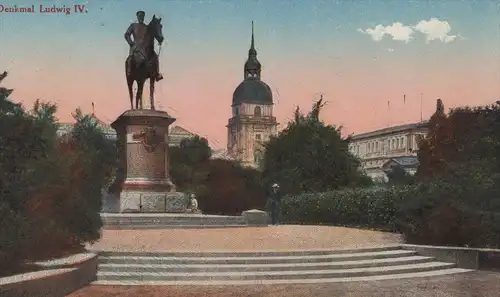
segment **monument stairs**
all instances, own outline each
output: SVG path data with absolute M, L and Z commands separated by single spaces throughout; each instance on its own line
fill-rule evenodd
M 229 252 L 164 252 L 158 253 L 136 252 L 99 252 L 99 262 L 97 280 L 94 284 L 109 285 L 241 285 L 264 284 L 293 284 L 347 282 L 410 278 L 435 276 L 467 272 L 472 270 L 456 268 L 456 264 L 440 262 L 431 257 L 419 256 L 415 251 L 403 249 L 397 246 L 380 247 L 343 250 L 276 251 Z

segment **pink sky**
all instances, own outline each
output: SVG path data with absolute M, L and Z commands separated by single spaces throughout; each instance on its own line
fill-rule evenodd
M 428 73 L 417 72 L 413 77 L 377 75 L 376 71 L 347 71 L 342 75 L 335 71 L 307 69 L 303 72 L 268 69 L 263 73 L 263 79 L 273 87 L 275 102 L 274 112 L 279 121 L 284 126 L 298 104 L 306 112 L 321 92 L 328 103 L 322 112 L 322 117 L 327 123 L 345 126 L 344 133 L 358 133 L 393 125 L 418 121 L 420 117 L 420 93 L 424 93 L 423 108 L 424 118 L 428 117 L 435 109 L 435 100 L 438 96 L 442 98 L 446 108 L 467 105 L 489 104 L 500 98 L 499 74 L 492 69 L 488 70 L 473 69 L 451 73 L 447 71 Z M 95 101 L 96 115 L 105 121 L 113 120 L 129 106 L 124 80 L 118 77 L 105 79 L 94 72 L 85 72 L 91 78 L 81 79 L 78 71 L 65 71 L 59 75 L 49 72 L 39 74 L 22 69 L 16 69 L 3 84 L 16 90 L 12 97 L 30 107 L 36 98 L 58 102 L 59 106 L 58 118 L 62 121 L 72 121 L 70 114 L 78 105 L 86 112 L 91 112 L 91 103 Z M 241 80 L 240 70 L 231 75 L 225 72 L 223 76 L 212 76 L 207 70 L 179 76 L 174 82 L 165 81 L 158 86 L 156 98 L 161 101 L 161 106 L 178 119 L 175 123 L 208 138 L 214 147 L 224 147 L 226 142 L 226 130 L 225 126 L 230 115 L 230 107 L 233 90 Z M 406 93 L 406 105 L 402 102 Z M 386 106 L 389 99 L 390 107 Z

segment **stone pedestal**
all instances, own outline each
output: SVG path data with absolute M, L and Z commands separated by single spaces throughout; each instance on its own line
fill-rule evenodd
M 251 209 L 253 210 L 243 211 L 242 215 L 247 225 L 252 226 L 268 226 L 269 222 L 269 218 L 268 214 L 264 211 L 259 210 L 255 209 Z
M 149 110 L 128 110 L 118 117 L 111 125 L 117 131 L 117 147 L 119 156 L 116 181 L 120 189 L 115 198 L 120 201 L 116 204 L 116 212 L 186 212 L 188 198 L 182 193 L 176 192 L 169 175 L 168 150 L 168 127 L 176 120 L 163 111 Z

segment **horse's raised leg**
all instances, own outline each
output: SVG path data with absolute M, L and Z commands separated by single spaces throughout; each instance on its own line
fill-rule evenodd
M 154 98 L 155 82 L 155 77 L 151 76 L 150 79 L 150 106 L 151 110 L 155 110 L 154 102 Z
M 144 79 L 142 79 L 137 81 L 137 85 L 136 102 L 136 108 L 141 109 L 143 109 L 143 103 L 142 98 L 144 83 L 145 82 Z

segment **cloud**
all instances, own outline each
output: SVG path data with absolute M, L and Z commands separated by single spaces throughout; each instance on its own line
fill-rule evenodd
M 409 26 L 399 22 L 395 22 L 390 26 L 377 25 L 373 28 L 362 29 L 360 28 L 356 31 L 365 34 L 370 35 L 374 41 L 381 41 L 386 36 L 390 36 L 393 40 L 407 43 L 414 39 L 413 35 L 417 32 L 422 33 L 426 38 L 427 43 L 434 40 L 439 40 L 444 43 L 449 43 L 455 41 L 457 38 L 464 39 L 461 35 L 450 35 L 451 27 L 447 21 L 441 21 L 436 18 L 432 18 L 429 20 L 421 20 L 414 26 Z
M 380 25 L 376 25 L 373 29 L 369 28 L 365 30 L 361 29 L 357 29 L 358 32 L 370 35 L 374 41 L 381 41 L 386 35 L 391 36 L 393 40 L 399 41 L 403 41 L 407 43 L 413 39 L 412 35 L 415 31 L 410 27 L 405 25 L 399 22 L 396 22 L 391 25 L 387 26 Z
M 424 20 L 420 21 L 417 25 L 414 26 L 414 29 L 422 33 L 426 36 L 426 41 L 429 42 L 433 40 L 439 40 L 445 43 L 449 43 L 457 39 L 457 35 L 449 35 L 451 28 L 450 24 L 446 21 L 441 21 L 436 18 L 432 18 L 428 21 Z

